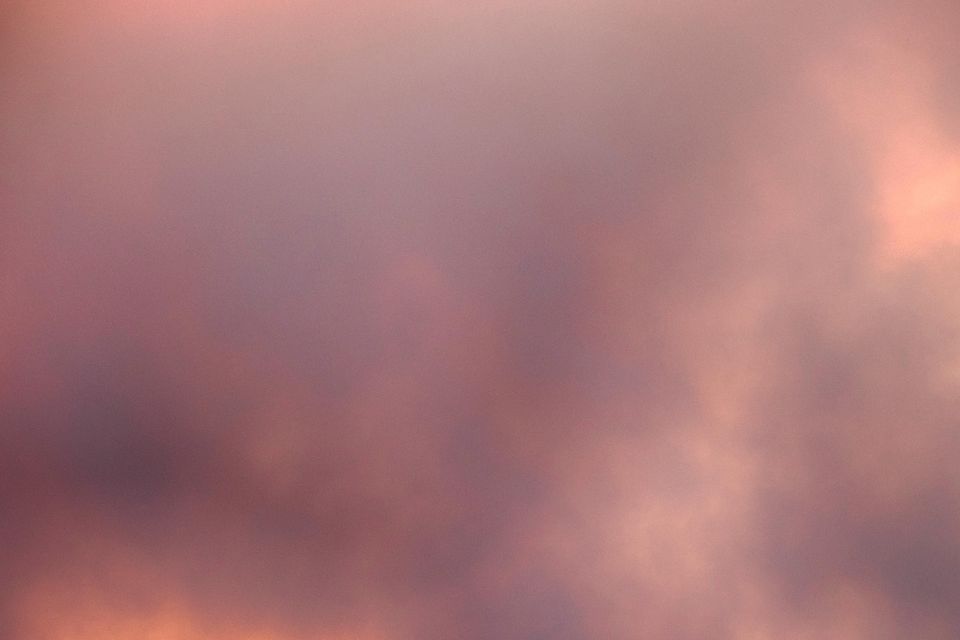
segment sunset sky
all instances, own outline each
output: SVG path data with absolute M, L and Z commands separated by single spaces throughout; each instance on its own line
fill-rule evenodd
M 0 5 L 0 640 L 955 640 L 960 637 L 960 4 L 955 0 L 7 0 Z

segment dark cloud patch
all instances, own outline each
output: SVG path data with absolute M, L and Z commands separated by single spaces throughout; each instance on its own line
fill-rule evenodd
M 955 537 L 957 525 L 951 505 L 957 501 L 956 474 L 946 460 L 956 453 L 955 402 L 933 387 L 931 377 L 949 367 L 953 331 L 943 323 L 950 316 L 928 292 L 912 290 L 909 279 L 887 295 L 865 294 L 874 287 L 864 282 L 846 292 L 832 292 L 818 312 L 806 314 L 778 339 L 784 362 L 778 369 L 785 375 L 770 390 L 767 410 L 758 418 L 762 424 L 761 449 L 769 459 L 765 471 L 769 480 L 762 491 L 765 546 L 770 569 L 799 611 L 813 607 L 840 584 L 880 593 L 898 614 L 889 622 L 891 633 L 906 633 L 924 620 L 937 620 L 944 638 L 956 632 L 954 567 L 956 563 Z M 854 300 L 852 317 L 842 318 L 840 299 Z

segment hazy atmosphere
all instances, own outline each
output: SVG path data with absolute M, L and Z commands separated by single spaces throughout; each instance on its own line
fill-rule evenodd
M 0 639 L 13 640 L 957 640 L 960 629 L 960 10 L 957 0 L 512 0 L 8 0 L 0 6 Z

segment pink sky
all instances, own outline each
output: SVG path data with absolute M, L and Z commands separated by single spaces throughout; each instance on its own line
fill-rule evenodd
M 399 2 L 33 0 L 8 2 L 0 12 L 0 634 L 12 640 L 637 640 L 950 640 L 960 637 L 960 94 L 960 8 L 951 0 L 806 2 L 794 1 Z

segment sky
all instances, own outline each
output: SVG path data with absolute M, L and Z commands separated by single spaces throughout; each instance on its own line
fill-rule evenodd
M 7 0 L 0 9 L 0 637 L 11 640 L 950 640 L 960 637 L 960 41 L 960 6 L 953 0 L 526 0 L 474 2 L 447 0 Z

